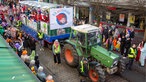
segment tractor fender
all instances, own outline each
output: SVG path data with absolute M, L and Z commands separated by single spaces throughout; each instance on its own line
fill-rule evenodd
M 77 46 L 75 43 L 68 40 L 67 41 L 66 39 L 65 44 L 68 43 L 66 44 L 71 44 L 74 48 L 79 56 L 83 56 L 83 52 L 81 47 Z

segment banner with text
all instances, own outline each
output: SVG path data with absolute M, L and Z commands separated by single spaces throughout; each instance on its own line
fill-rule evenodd
M 59 29 L 63 28 L 70 27 L 73 25 L 73 8 L 72 7 L 70 8 L 62 8 L 50 9 L 50 30 Z

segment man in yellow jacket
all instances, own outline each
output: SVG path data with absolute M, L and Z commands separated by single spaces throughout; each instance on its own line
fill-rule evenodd
M 129 51 L 128 55 L 129 61 L 128 66 L 127 64 L 127 69 L 130 69 L 130 71 L 133 64 L 134 60 L 136 57 L 137 52 L 136 47 L 136 46 L 137 45 L 133 44 Z
M 39 43 L 40 51 L 45 49 L 43 49 L 44 43 L 44 39 L 43 41 L 44 37 L 44 33 L 41 31 L 43 30 L 39 30 L 39 31 L 37 35 Z

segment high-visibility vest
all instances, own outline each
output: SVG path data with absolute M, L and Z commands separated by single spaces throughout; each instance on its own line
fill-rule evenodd
M 80 69 L 82 74 L 84 71 L 83 61 L 80 61 L 81 68 Z
M 136 51 L 132 48 L 130 48 L 130 53 L 128 55 L 129 58 L 135 58 L 136 56 Z
M 44 38 L 43 37 L 43 33 L 38 33 L 39 40 L 40 39 Z
M 84 71 L 84 65 L 83 61 L 80 61 L 80 66 L 81 64 L 80 70 L 82 74 Z M 88 70 L 89 68 L 89 63 L 88 65 Z
M 77 31 L 75 30 L 74 29 L 73 35 L 76 36 L 77 35 Z
M 55 47 L 54 51 L 56 54 L 60 53 L 60 49 L 61 51 L 60 46 L 61 45 L 58 45 L 57 49 L 55 45 L 54 44 L 54 49 Z

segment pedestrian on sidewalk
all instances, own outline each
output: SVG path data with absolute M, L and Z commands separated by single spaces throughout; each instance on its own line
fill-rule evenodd
M 127 69 L 130 69 L 131 70 L 133 63 L 137 53 L 136 46 L 134 43 L 130 49 L 129 48 L 128 57 L 129 61 L 127 65 Z
M 29 68 L 31 69 L 32 73 L 36 75 L 37 71 L 37 67 L 35 65 L 35 60 L 31 60 L 30 63 Z
M 24 49 L 22 51 L 21 59 L 25 62 L 27 57 L 28 57 L 27 51 L 28 50 Z
M 45 75 L 44 70 L 42 66 L 39 66 L 37 74 L 36 74 L 39 79 L 41 82 L 45 82 L 46 80 L 46 73 Z
M 133 27 L 129 30 L 131 30 L 130 35 L 131 40 L 133 41 L 133 40 L 135 36 L 134 27 Z
M 35 61 L 35 65 L 38 69 L 40 65 L 40 64 L 38 55 L 36 55 L 34 59 Z
M 129 50 L 131 45 L 131 39 L 128 33 L 126 36 L 125 49 L 125 53 L 124 57 L 127 57 L 128 55 Z
M 34 51 L 36 52 L 36 42 L 34 38 L 31 38 L 30 41 L 30 46 L 31 52 Z
M 52 75 L 48 75 L 46 78 L 46 82 L 54 82 L 53 77 Z
M 146 43 L 144 43 L 144 46 L 141 50 L 140 63 L 143 68 L 145 64 L 146 52 Z
M 23 42 L 21 38 L 19 38 L 19 43 L 18 41 L 15 45 L 17 52 L 18 56 L 21 57 L 22 53 Z
M 61 62 L 60 56 L 61 52 L 61 49 L 60 44 L 58 40 L 55 40 L 53 46 L 52 47 L 54 58 L 54 63 L 56 64 L 60 64 Z
M 144 46 L 145 41 L 143 40 L 144 41 L 140 42 L 137 48 L 137 52 L 138 50 L 137 54 L 136 59 L 134 60 L 139 61 L 141 53 L 141 50 Z
M 41 29 L 40 31 L 39 29 L 39 31 L 37 35 L 37 39 L 38 37 L 39 43 L 40 51 L 43 50 L 45 49 L 43 49 L 44 41 L 43 43 L 44 34 Z
M 30 60 L 34 60 L 35 56 L 35 52 L 34 49 L 31 53 L 30 58 Z
M 122 34 L 121 36 L 121 40 L 120 51 L 122 56 L 124 56 L 124 49 L 126 41 L 125 35 Z

